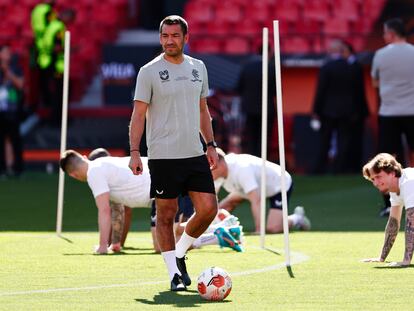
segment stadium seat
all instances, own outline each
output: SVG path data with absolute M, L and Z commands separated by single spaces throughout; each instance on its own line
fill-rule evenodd
M 222 21 L 236 24 L 243 20 L 243 12 L 240 6 L 236 4 L 234 4 L 230 2 L 225 1 L 223 2 L 217 3 L 217 5 L 215 11 L 215 19 L 218 21 Z
M 214 54 L 223 52 L 222 51 L 222 45 L 220 40 L 209 38 L 201 38 L 199 39 L 195 39 L 191 40 L 190 45 L 190 49 L 192 52 L 199 53 Z
M 201 3 L 201 4 L 197 2 L 189 2 L 186 6 L 184 11 L 184 15 L 187 21 L 191 24 L 192 22 L 203 23 L 207 23 L 213 20 L 214 15 L 213 12 L 213 8 L 211 4 L 211 3 L 207 5 Z
M 321 31 L 321 24 L 319 21 L 315 20 L 307 20 L 301 19 L 294 23 L 294 28 L 293 32 L 297 34 L 307 34 L 305 35 L 312 34 L 319 34 Z
M 265 2 L 259 1 L 255 1 L 253 2 L 249 2 L 247 6 L 245 8 L 245 16 L 248 18 L 245 20 L 251 20 L 259 23 L 263 23 L 267 22 L 270 18 L 270 13 L 274 11 L 273 7 L 269 5 Z
M 303 18 L 308 20 L 312 20 L 323 21 L 329 18 L 330 14 L 329 2 L 326 0 L 320 0 L 318 1 L 305 1 L 304 4 L 302 12 L 303 12 Z
M 242 35 L 249 37 L 260 35 L 262 31 L 262 28 L 258 22 L 254 20 L 248 19 L 247 20 L 240 24 L 237 29 L 237 34 Z
M 324 22 L 323 27 L 323 31 L 325 35 L 339 35 L 337 36 L 347 35 L 350 33 L 350 29 L 349 24 L 347 20 L 339 19 L 329 19 Z
M 340 1 L 334 5 L 333 4 L 332 10 L 332 14 L 333 18 L 344 19 L 350 21 L 355 21 L 361 18 L 360 14 L 359 3 L 351 0 L 352 1 Z
M 310 42 L 306 39 L 300 36 L 295 36 L 297 37 L 292 37 L 282 38 L 281 41 L 281 49 L 282 53 L 293 54 L 297 53 L 302 54 L 308 53 L 311 52 Z
M 228 38 L 224 40 L 224 47 L 223 52 L 227 53 L 228 54 L 249 54 L 251 51 L 251 46 L 250 41 L 242 37 L 235 37 L 233 38 Z
M 293 2 L 282 2 L 279 6 L 279 4 L 275 6 L 274 13 L 275 19 L 283 20 L 287 21 L 296 22 L 300 17 L 300 13 L 298 4 Z
M 233 29 L 231 25 L 226 21 L 221 20 L 217 20 L 217 21 L 210 23 L 207 24 L 207 28 L 208 34 L 214 37 L 215 37 L 219 36 L 224 37 L 232 33 Z

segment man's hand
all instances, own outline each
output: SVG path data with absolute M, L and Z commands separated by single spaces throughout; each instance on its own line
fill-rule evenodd
M 213 170 L 217 168 L 218 159 L 218 155 L 216 149 L 213 147 L 207 147 L 207 151 L 206 155 L 210 166 L 210 169 Z
M 143 166 L 141 161 L 140 154 L 138 151 L 132 151 L 131 154 L 130 158 L 129 167 L 134 175 L 138 175 L 142 174 L 143 170 Z
M 362 259 L 361 262 L 384 262 L 384 259 L 383 259 L 379 257 L 374 257 L 376 258 L 370 258 Z

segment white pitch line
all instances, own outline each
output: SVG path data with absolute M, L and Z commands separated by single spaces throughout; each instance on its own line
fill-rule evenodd
M 164 280 L 157 280 L 155 281 L 144 281 L 135 283 L 123 284 L 116 284 L 96 286 L 74 287 L 37 290 L 6 292 L 0 293 L 0 297 L 9 296 L 25 295 L 38 294 L 44 294 L 58 292 L 83 291 L 103 289 L 110 288 L 127 287 L 131 287 L 147 285 L 155 285 L 164 283 L 168 282 Z M 279 269 L 286 267 L 285 263 L 283 262 L 278 264 L 257 269 L 254 269 L 230 273 L 231 276 L 234 277 L 242 276 L 261 273 Z M 292 257 L 291 264 L 298 264 L 306 261 L 310 259 L 310 257 L 304 254 L 297 252 L 291 252 Z

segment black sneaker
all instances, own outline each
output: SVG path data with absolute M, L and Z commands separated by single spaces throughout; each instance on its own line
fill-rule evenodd
M 171 281 L 171 288 L 170 286 L 171 291 L 186 291 L 187 289 L 181 277 L 181 276 L 176 273 L 175 274 L 172 280 Z
M 185 261 L 185 256 L 181 258 L 176 257 L 176 263 L 178 268 L 181 273 L 181 277 L 185 285 L 187 286 L 191 285 L 191 280 L 187 272 Z

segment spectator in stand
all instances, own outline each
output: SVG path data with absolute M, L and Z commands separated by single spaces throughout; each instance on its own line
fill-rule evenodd
M 4 175 L 7 173 L 10 175 L 20 175 L 23 169 L 22 140 L 20 133 L 20 126 L 22 107 L 24 80 L 22 70 L 14 60 L 11 50 L 7 45 L 0 48 L 0 175 Z M 13 154 L 13 162 L 12 167 L 7 170 L 6 163 L 5 149 L 6 137 L 11 143 Z
M 338 40 L 333 40 L 330 45 L 329 50 L 330 56 L 327 62 L 321 67 L 318 82 L 313 109 L 313 118 L 320 121 L 321 125 L 320 132 L 321 144 L 313 173 L 319 174 L 327 172 L 328 152 L 335 132 L 337 136 L 337 153 L 334 160 L 333 167 L 333 173 L 349 173 L 353 171 L 349 164 L 352 159 L 355 145 L 354 134 L 354 129 L 365 117 L 367 113 L 366 99 L 362 90 L 363 86 L 362 76 L 360 70 L 355 63 L 351 63 L 344 56 L 344 45 L 342 41 Z
M 31 13 L 31 25 L 34 37 L 34 41 L 35 55 L 37 56 L 38 52 L 41 48 L 41 42 L 46 29 L 49 24 L 52 20 L 56 18 L 56 13 L 53 8 L 54 8 L 56 1 L 54 0 L 45 0 L 34 7 Z
M 51 114 L 50 118 L 52 125 L 59 125 L 61 118 L 61 108 L 63 88 L 64 54 L 64 36 L 66 29 L 66 25 L 73 21 L 75 17 L 75 12 L 71 9 L 66 9 L 59 13 L 57 18 L 52 20 L 47 26 L 43 35 L 40 46 L 39 53 L 37 60 L 40 70 L 40 89 L 45 106 L 51 108 Z
M 413 166 L 414 162 L 414 66 L 414 46 L 406 41 L 406 34 L 403 23 L 401 19 L 392 19 L 384 22 L 384 39 L 387 45 L 376 52 L 373 59 L 371 74 L 374 87 L 379 88 L 380 98 L 378 117 L 379 131 L 378 130 L 379 142 L 378 151 L 390 153 L 396 157 L 399 162 L 405 166 L 406 162 L 404 158 L 403 150 L 402 137 L 404 134 L 408 144 L 410 157 L 408 165 Z M 388 217 L 390 208 L 389 199 L 388 195 L 385 195 L 384 200 L 387 203 L 379 215 Z

